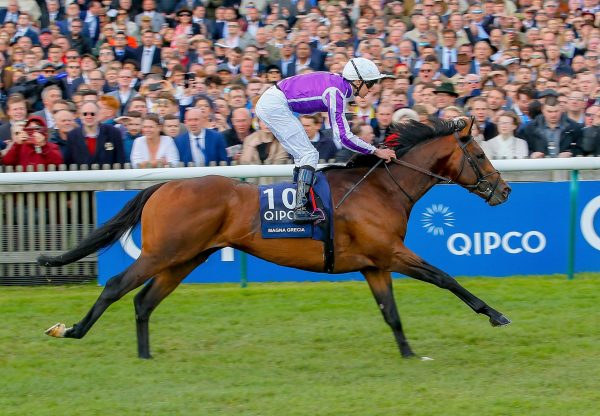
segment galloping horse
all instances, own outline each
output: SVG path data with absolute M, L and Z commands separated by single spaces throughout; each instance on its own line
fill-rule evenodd
M 335 273 L 359 271 L 364 275 L 386 322 L 391 328 L 403 358 L 415 355 L 405 337 L 393 295 L 391 272 L 397 272 L 451 291 L 477 313 L 487 315 L 492 326 L 508 325 L 510 320 L 462 287 L 455 279 L 421 259 L 403 244 L 412 205 L 440 180 L 456 183 L 481 197 L 490 205 L 497 205 L 507 200 L 510 189 L 470 135 L 473 119 L 461 118 L 451 122 L 433 121 L 428 125 L 415 122 L 393 125 L 394 133 L 386 143 L 396 150 L 397 160 L 374 167 L 378 159 L 372 156 L 357 156 L 346 166 L 325 169 L 324 173 L 331 187 L 333 205 L 338 204 L 350 188 L 362 179 L 359 187 L 334 212 Z M 108 222 L 94 231 L 73 250 L 56 257 L 39 256 L 38 263 L 44 266 L 59 266 L 71 263 L 112 244 L 141 221 L 143 246 L 140 257 L 125 271 L 109 280 L 92 308 L 82 320 L 69 328 L 57 323 L 45 332 L 56 337 L 82 338 L 110 305 L 132 290 L 148 282 L 134 298 L 139 358 L 151 358 L 149 344 L 149 317 L 158 304 L 175 289 L 190 272 L 220 248 L 232 247 L 276 264 L 322 273 L 324 252 L 323 243 L 308 238 L 294 239 L 262 239 L 258 189 L 255 185 L 220 176 L 207 176 L 194 179 L 172 181 L 150 187 L 142 191 Z

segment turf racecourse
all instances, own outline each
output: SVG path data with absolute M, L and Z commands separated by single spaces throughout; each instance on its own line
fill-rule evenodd
M 132 295 L 114 304 L 83 340 L 59 340 L 45 336 L 42 331 L 59 320 L 71 325 L 85 314 L 101 290 L 95 286 L 24 288 L 0 288 L 0 415 L 303 415 L 543 415 L 600 415 L 600 274 L 581 274 L 572 282 L 560 276 L 495 279 L 460 279 L 464 285 L 514 320 L 507 328 L 491 328 L 485 317 L 475 315 L 453 295 L 429 285 L 407 279 L 395 280 L 395 292 L 406 332 L 416 353 L 433 357 L 435 361 L 402 360 L 365 282 L 282 284 L 252 284 L 244 290 L 235 285 L 188 285 L 179 287 L 155 312 L 151 321 L 151 344 L 154 360 L 137 360 Z

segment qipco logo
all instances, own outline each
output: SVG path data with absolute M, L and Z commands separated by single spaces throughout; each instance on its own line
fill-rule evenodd
M 594 248 L 600 252 L 600 237 L 594 227 L 594 221 L 596 215 L 600 209 L 600 196 L 597 196 L 588 203 L 584 208 L 581 215 L 580 224 L 582 234 L 586 241 Z
M 452 254 L 460 256 L 481 255 L 490 255 L 494 251 L 499 249 L 510 254 L 518 254 L 524 252 L 535 254 L 543 251 L 546 246 L 547 240 L 543 233 L 534 230 L 523 233 L 515 231 L 511 231 L 503 235 L 493 232 L 485 232 L 481 233 L 477 232 L 472 235 L 461 233 L 452 234 L 447 241 L 447 248 Z

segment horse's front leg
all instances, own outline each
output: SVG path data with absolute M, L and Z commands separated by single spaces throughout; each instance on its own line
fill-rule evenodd
M 501 313 L 488 305 L 459 284 L 456 280 L 446 273 L 439 269 L 429 264 L 414 253 L 403 246 L 397 254 L 397 264 L 394 265 L 393 270 L 419 280 L 433 284 L 441 288 L 449 290 L 464 302 L 477 313 L 487 315 L 492 326 L 503 326 L 512 323 L 509 319 Z
M 368 283 L 386 323 L 391 327 L 402 356 L 406 358 L 411 357 L 415 355 L 409 345 L 404 334 L 394 297 L 393 292 L 391 276 L 390 272 L 385 272 L 378 269 L 371 268 L 361 271 Z

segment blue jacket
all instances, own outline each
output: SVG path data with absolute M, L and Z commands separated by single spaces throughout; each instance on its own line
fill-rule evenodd
M 210 129 L 205 129 L 205 145 L 203 151 L 206 166 L 215 161 L 218 164 L 223 161 L 229 164 L 230 161 L 227 155 L 224 138 L 222 134 L 217 131 Z M 180 161 L 186 164 L 194 162 L 191 149 L 189 132 L 180 135 L 175 138 L 175 143 L 180 155 Z
M 118 163 L 122 164 L 125 163 L 125 157 L 123 143 L 120 131 L 115 127 L 104 124 L 100 124 L 96 145 L 96 150 L 94 155 L 90 155 L 85 139 L 82 127 L 77 127 L 68 134 L 67 146 L 65 160 L 65 164 L 75 164 L 79 165 L 88 164 L 108 164 L 112 165 Z

